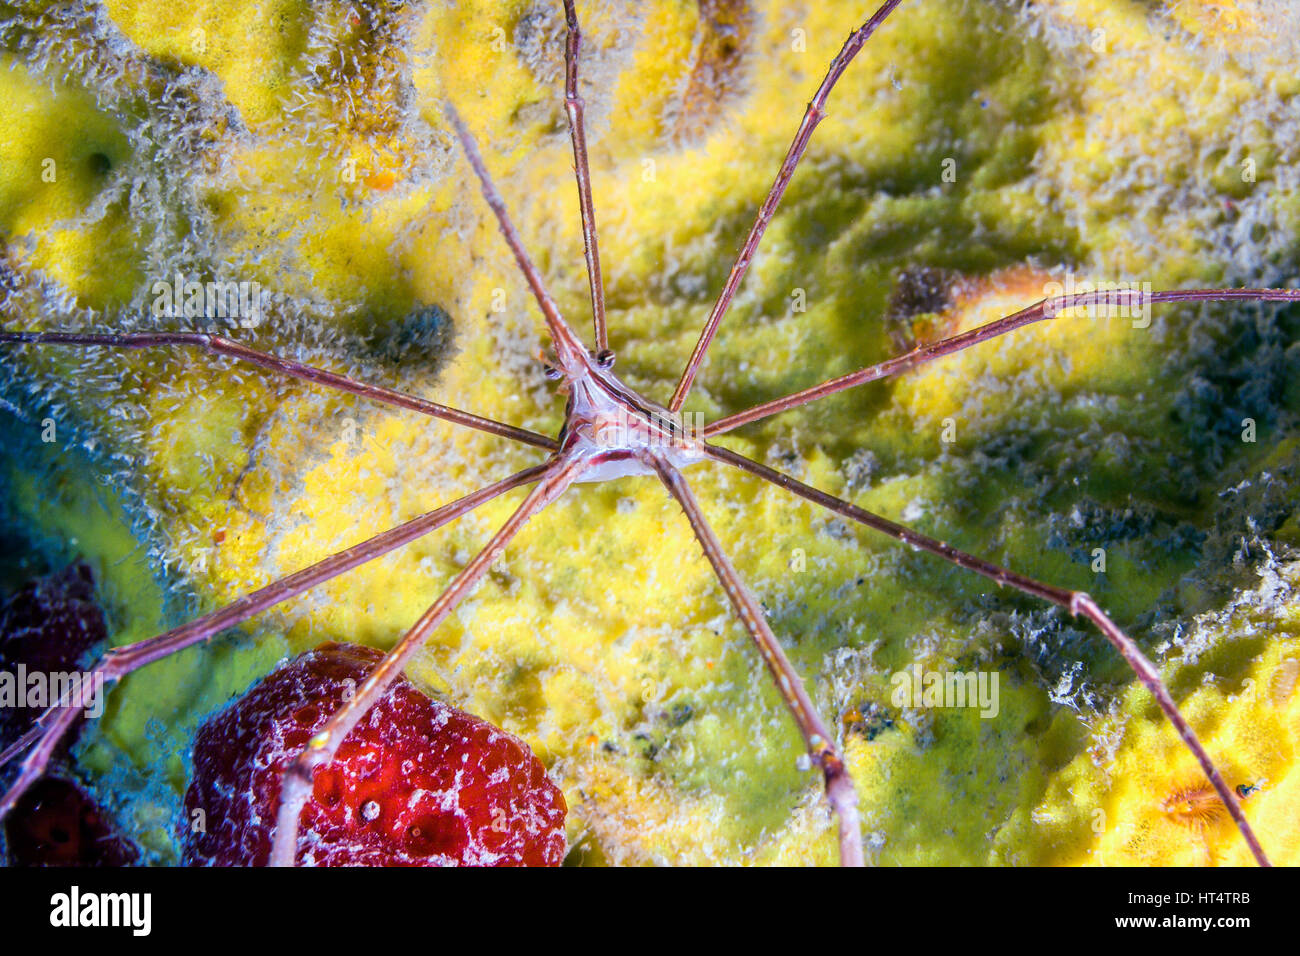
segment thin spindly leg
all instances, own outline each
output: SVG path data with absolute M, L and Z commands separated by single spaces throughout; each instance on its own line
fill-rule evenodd
M 663 482 L 681 506 L 738 615 L 751 635 L 802 735 L 809 753 L 823 774 L 827 798 L 838 819 L 841 866 L 863 866 L 864 860 L 856 793 L 834 738 L 818 714 L 799 677 L 766 621 L 759 604 L 741 579 L 704 516 L 692 491 L 680 472 L 662 460 L 655 459 L 654 463 Z
M 754 421 L 775 415 L 858 385 L 886 378 L 995 338 L 1044 319 L 1053 319 L 1067 309 L 1096 306 L 1130 308 L 1165 302 L 1244 300 L 1300 302 L 1300 289 L 1210 289 L 1205 290 L 1178 290 L 1148 293 L 1137 291 L 1090 292 L 1045 299 L 1018 312 L 935 343 L 919 346 L 908 353 L 722 418 L 707 425 L 704 430 L 705 437 L 713 437 Z
M 501 232 L 528 284 L 545 318 L 560 366 L 576 374 L 586 366 L 586 352 L 577 336 L 561 315 L 556 304 L 544 284 L 540 274 L 523 246 L 522 240 L 509 216 L 504 203 L 490 176 L 474 139 L 450 102 L 444 102 L 443 108 L 479 181 L 484 198 L 496 217 Z
M 427 639 L 483 577 L 511 540 L 527 522 L 563 493 L 586 465 L 581 458 L 553 459 L 547 472 L 514 513 L 470 563 L 462 570 L 424 614 L 368 676 L 355 693 L 330 719 L 283 773 L 279 807 L 270 860 L 271 866 L 294 866 L 301 813 L 311 793 L 315 770 L 330 761 L 355 725 L 384 693 Z
M 902 0 L 888 0 L 860 27 L 852 33 L 830 65 L 828 72 L 807 108 L 803 118 L 770 190 L 759 211 L 754 224 L 732 268 L 724 287 L 707 320 L 668 405 L 669 411 L 678 412 L 690 389 L 716 331 L 749 267 L 758 245 L 788 185 L 816 127 L 826 115 L 825 106 L 831 90 L 866 41 L 894 10 Z
M 233 357 L 261 368 L 437 418 L 549 450 L 556 450 L 558 444 L 549 437 L 382 387 L 358 382 L 339 374 L 251 349 L 230 339 L 204 333 L 181 332 L 115 333 L 21 332 L 0 332 L 0 343 L 106 347 L 128 349 L 155 347 L 199 347 L 211 353 Z
M 750 473 L 788 490 L 833 512 L 872 528 L 901 542 L 930 553 L 994 581 L 1061 606 L 1075 616 L 1082 615 L 1094 623 L 1130 665 L 1143 685 L 1152 693 L 1158 704 L 1198 763 L 1232 817 L 1256 860 L 1262 866 L 1270 865 L 1237 799 L 1166 689 L 1155 666 L 1144 656 L 1133 641 L 1105 615 L 1089 595 L 1048 585 L 971 555 L 870 512 L 726 449 L 708 445 L 710 457 Z
M 599 353 L 609 348 L 605 309 L 605 302 L 598 247 L 594 208 L 585 133 L 585 103 L 578 90 L 578 66 L 581 43 L 581 34 L 573 0 L 564 0 L 567 27 L 566 60 L 566 111 L 569 122 L 582 221 L 585 254 L 590 287 L 596 348 Z
M 109 650 L 92 671 L 102 674 L 106 688 L 141 667 L 201 642 L 269 608 L 423 536 L 511 489 L 539 480 L 552 466 L 547 464 L 529 468 L 418 517 L 279 580 L 201 618 L 144 641 Z M 34 747 L 24 761 L 17 778 L 0 801 L 0 820 L 9 813 L 25 791 L 42 776 L 60 740 L 76 722 L 81 710 L 62 699 L 43 714 L 33 729 L 0 756 L 0 766 L 29 747 Z

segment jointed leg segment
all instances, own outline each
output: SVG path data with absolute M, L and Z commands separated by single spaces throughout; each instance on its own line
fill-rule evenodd
M 181 332 L 117 333 L 21 332 L 0 332 L 0 343 L 53 345 L 131 349 L 154 347 L 199 347 L 211 353 L 229 356 L 259 367 L 394 406 L 403 408 L 549 450 L 557 448 L 556 442 L 549 437 L 379 386 L 369 385 L 329 371 L 255 350 L 229 339 L 205 333 Z
M 578 90 L 578 66 L 581 36 L 573 0 L 564 0 L 567 30 L 566 55 L 566 111 L 569 121 L 583 230 L 584 246 L 592 304 L 596 351 L 603 351 L 609 348 L 606 320 L 604 293 L 600 264 L 585 131 L 585 103 Z
M 863 866 L 864 860 L 856 792 L 834 738 L 819 716 L 800 679 L 767 622 L 757 601 L 741 579 L 704 516 L 692 491 L 680 472 L 659 458 L 653 461 L 662 481 L 683 509 L 708 559 L 740 618 L 751 635 L 784 700 L 791 712 L 814 762 L 823 773 L 828 801 L 836 815 L 839 829 L 840 861 L 842 866 Z
M 512 253 L 544 316 L 559 362 L 567 368 L 577 369 L 585 360 L 584 348 L 572 329 L 561 315 L 540 274 L 524 247 L 523 242 L 488 171 L 475 141 L 452 104 L 445 101 L 444 111 L 460 142 L 467 158 L 480 184 L 482 195 L 496 217 L 501 233 Z
M 275 605 L 421 537 L 511 489 L 539 480 L 552 467 L 548 464 L 526 469 L 347 549 L 240 598 L 225 607 L 158 636 L 108 651 L 92 670 L 102 674 L 106 687 L 146 665 L 209 639 Z M 80 717 L 80 711 L 63 699 L 44 713 L 33 728 L 0 756 L 0 766 L 31 747 L 15 781 L 0 799 L 0 820 L 9 813 L 26 790 L 42 776 L 59 742 Z
M 529 520 L 557 498 L 580 473 L 584 465 L 580 459 L 553 459 L 535 488 L 489 542 L 459 574 L 358 688 L 354 696 L 337 711 L 284 773 L 277 821 L 270 861 L 272 866 L 293 866 L 296 856 L 300 815 L 311 793 L 315 768 L 329 762 L 355 725 L 383 694 L 432 632 L 438 627 L 482 578 L 510 541 Z
M 824 117 L 826 102 L 833 87 L 867 40 L 899 4 L 902 0 L 888 0 L 860 27 L 852 33 L 832 62 L 826 76 L 810 102 L 769 193 L 761 206 L 755 222 L 732 268 L 724 287 L 709 316 L 667 407 L 672 412 L 679 412 L 702 363 L 709 346 L 751 262 L 759 243 L 779 204 L 816 127 Z
M 775 415 L 858 385 L 890 377 L 990 340 L 1039 321 L 1056 318 L 1061 311 L 1088 306 L 1122 306 L 1130 308 L 1159 303 L 1198 301 L 1263 301 L 1300 302 L 1300 289 L 1241 289 L 1176 290 L 1147 293 L 1135 291 L 1081 293 L 1045 299 L 1018 312 L 940 341 L 920 346 L 905 354 L 719 419 L 705 426 L 705 438 L 725 433 L 748 423 Z
M 877 530 L 903 543 L 928 552 L 1004 585 L 1057 604 L 1076 616 L 1082 615 L 1092 621 L 1129 664 L 1143 684 L 1155 697 L 1158 704 L 1198 762 L 1234 821 L 1258 863 L 1268 867 L 1269 862 L 1241 807 L 1236 795 L 1226 783 L 1196 735 L 1178 709 L 1161 680 L 1157 670 L 1128 636 L 1105 615 L 1089 595 L 1052 586 L 1006 569 L 888 520 L 726 449 L 709 445 L 708 452 L 711 457 L 786 489 L 835 513 Z

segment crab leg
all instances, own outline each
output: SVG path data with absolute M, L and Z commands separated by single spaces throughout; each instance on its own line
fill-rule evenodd
M 526 250 L 501 197 L 489 174 L 475 141 L 452 104 L 444 101 L 443 108 L 464 150 L 471 167 L 479 180 L 483 197 L 495 215 L 501 232 L 543 313 L 560 365 L 576 374 L 586 366 L 586 352 L 579 339 L 563 317 Z
M 698 502 L 682 474 L 662 459 L 654 458 L 653 462 L 662 481 L 681 506 L 727 595 L 754 641 L 805 741 L 809 754 L 824 776 L 827 799 L 838 819 L 841 866 L 863 866 L 864 860 L 856 792 L 834 738 L 818 714 L 801 681 L 767 622 L 757 601 L 741 579 L 704 516 Z
M 922 345 L 905 354 L 714 421 L 704 428 L 704 437 L 713 437 L 754 421 L 769 417 L 861 384 L 886 378 L 987 341 L 1042 320 L 1055 318 L 1062 310 L 1097 305 L 1136 307 L 1141 305 L 1167 302 L 1240 300 L 1249 301 L 1300 301 L 1300 289 L 1210 289 L 1206 290 L 1180 290 L 1146 293 L 1138 291 L 1090 292 L 1045 299 L 1016 313 L 934 343 Z
M 474 588 L 508 544 L 530 519 L 559 497 L 587 465 L 582 458 L 553 459 L 537 485 L 488 543 L 457 576 L 357 689 L 355 694 L 337 711 L 283 773 L 279 808 L 270 859 L 271 866 L 294 866 L 301 813 L 311 793 L 315 768 L 329 762 L 353 728 L 393 682 L 429 636 Z
M 603 351 L 609 348 L 605 308 L 605 301 L 598 247 L 594 208 L 585 133 L 585 103 L 578 91 L 578 65 L 581 37 L 574 0 L 564 0 L 567 29 L 566 56 L 566 91 L 565 106 L 569 122 L 582 220 L 584 245 L 592 304 L 596 351 Z
M 550 450 L 558 448 L 554 440 L 546 436 L 382 387 L 359 382 L 336 373 L 255 350 L 229 339 L 204 333 L 178 332 L 116 333 L 20 332 L 0 332 L 0 343 L 103 347 L 130 349 L 166 346 L 198 347 L 214 354 L 230 356 L 258 367 L 363 397 Z
M 716 446 L 706 446 L 709 456 L 786 489 L 835 513 L 870 527 L 895 539 L 991 579 L 1000 586 L 1006 585 L 1061 606 L 1075 616 L 1082 615 L 1094 623 L 1130 666 L 1140 681 L 1150 692 L 1200 766 L 1233 819 L 1259 865 L 1270 865 L 1233 791 L 1227 784 L 1163 684 L 1158 671 L 1137 646 L 1100 608 L 1085 592 L 1067 590 L 1040 582 L 959 550 L 947 544 L 897 524 L 736 453 Z
M 407 522 L 279 580 L 201 618 L 144 641 L 109 650 L 92 670 L 101 673 L 107 686 L 139 668 L 201 642 L 269 608 L 412 541 L 453 520 L 509 490 L 536 481 L 549 471 L 549 464 L 529 468 Z M 35 744 L 25 760 L 15 781 L 0 799 L 0 820 L 9 813 L 25 791 L 42 776 L 60 740 L 74 724 L 82 712 L 64 699 L 43 714 L 32 729 L 0 756 L 0 766 Z
M 831 63 L 826 76 L 810 102 L 769 193 L 761 206 L 756 219 L 722 290 L 707 320 L 668 405 L 669 412 L 679 411 L 690 389 L 716 331 L 749 267 L 758 245 L 780 202 L 816 127 L 826 115 L 825 106 L 832 88 L 867 40 L 899 4 L 902 0 L 887 0 L 863 25 L 853 32 Z

